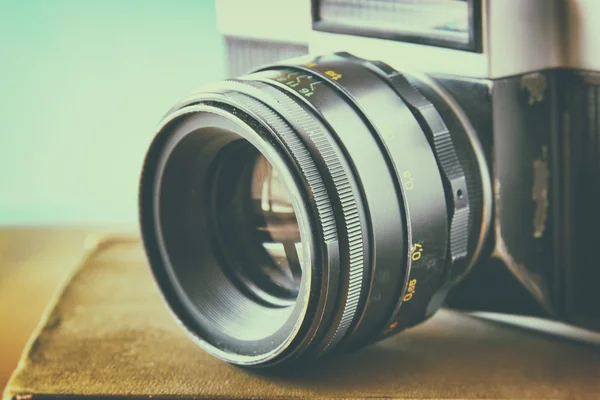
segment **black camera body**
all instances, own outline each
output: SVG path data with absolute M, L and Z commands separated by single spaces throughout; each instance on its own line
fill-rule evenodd
M 308 53 L 322 54 L 343 50 L 362 57 L 381 60 L 399 69 L 425 71 L 445 88 L 459 104 L 477 132 L 490 168 L 494 200 L 492 227 L 483 257 L 486 268 L 476 268 L 450 296 L 448 305 L 459 309 L 484 310 L 550 317 L 598 330 L 600 294 L 593 286 L 600 276 L 600 264 L 594 253 L 595 244 L 600 237 L 600 161 L 600 65 L 597 16 L 600 12 L 599 5 L 592 1 L 503 1 L 469 0 L 419 4 L 402 1 L 347 1 L 315 0 L 303 2 L 289 1 L 287 7 L 296 18 L 272 18 L 258 10 L 271 7 L 269 0 L 261 0 L 265 7 L 244 7 L 233 0 L 218 0 L 217 18 L 226 43 L 230 76 L 236 76 L 263 64 Z M 234 15 L 242 11 L 261 27 L 252 31 L 240 24 Z
M 479 135 L 491 172 L 495 199 L 491 229 L 484 253 L 470 274 L 450 294 L 448 306 L 461 309 L 532 315 L 557 319 L 595 330 L 600 329 L 600 293 L 593 284 L 600 279 L 600 264 L 594 252 L 600 233 L 600 143 L 600 74 L 572 69 L 551 69 L 495 80 L 467 79 L 437 75 L 433 77 L 444 86 L 461 106 Z

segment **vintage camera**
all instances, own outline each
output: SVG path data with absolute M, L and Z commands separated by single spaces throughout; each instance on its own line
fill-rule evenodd
M 465 310 L 526 315 L 565 322 L 588 330 L 600 330 L 600 264 L 594 250 L 600 233 L 600 78 L 599 1 L 445 0 L 264 0 L 248 2 L 221 0 L 217 2 L 219 25 L 224 35 L 231 77 L 245 75 L 206 87 L 176 105 L 162 121 L 145 161 L 140 188 L 140 218 L 144 243 L 154 275 L 169 306 L 183 326 L 204 349 L 229 362 L 249 366 L 271 366 L 359 348 L 422 322 L 442 306 Z

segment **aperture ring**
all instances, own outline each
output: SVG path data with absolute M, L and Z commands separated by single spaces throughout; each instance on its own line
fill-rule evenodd
M 424 129 L 429 139 L 442 174 L 449 186 L 451 193 L 448 197 L 452 206 L 450 218 L 449 247 L 451 262 L 468 257 L 469 251 L 468 247 L 469 237 L 470 205 L 466 177 L 456 152 L 450 132 L 436 109 L 417 89 L 413 87 L 403 75 L 383 63 L 363 61 L 368 67 L 369 63 L 372 71 L 376 67 L 378 73 L 384 74 L 390 85 L 406 103 Z
M 327 137 L 320 127 L 308 113 L 299 105 L 282 92 L 275 88 L 263 82 L 251 80 L 231 80 L 226 83 L 236 83 L 253 87 L 270 96 L 280 105 L 287 115 L 289 120 L 294 122 L 308 137 L 323 159 L 335 188 L 339 200 L 344 222 L 344 231 L 347 237 L 348 247 L 348 284 L 343 299 L 344 304 L 340 319 L 332 337 L 325 346 L 324 351 L 334 346 L 344 337 L 356 315 L 362 289 L 364 262 L 362 228 L 356 201 L 354 197 L 353 191 L 345 171 Z M 294 153 L 296 145 L 292 150 Z M 296 136 L 295 140 L 300 141 Z

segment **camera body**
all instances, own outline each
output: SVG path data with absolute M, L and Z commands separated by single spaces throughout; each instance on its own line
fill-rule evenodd
M 343 50 L 364 58 L 381 60 L 398 70 L 424 72 L 458 103 L 479 138 L 489 169 L 489 182 L 493 195 L 487 239 L 476 264 L 464 280 L 451 291 L 445 305 L 453 308 L 529 315 L 554 319 L 600 331 L 600 294 L 595 285 L 600 279 L 600 263 L 594 252 L 600 233 L 600 74 L 600 28 L 592 18 L 600 13 L 600 3 L 594 1 L 488 0 L 412 2 L 406 1 L 259 0 L 251 2 L 217 0 L 217 14 L 220 28 L 225 37 L 230 75 L 235 76 L 264 64 L 306 54 L 323 54 Z

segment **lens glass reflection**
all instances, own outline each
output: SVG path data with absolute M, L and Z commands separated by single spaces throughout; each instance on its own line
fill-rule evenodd
M 296 294 L 299 287 L 301 275 L 302 251 L 299 228 L 288 189 L 280 176 L 263 155 L 255 157 L 250 187 L 250 191 L 254 223 L 254 228 L 263 248 L 271 258 L 270 262 L 261 264 L 262 272 L 276 285 Z
M 284 179 L 265 157 L 247 142 L 239 143 L 227 150 L 227 156 L 221 159 L 221 165 L 216 175 L 217 197 L 215 201 L 215 211 L 218 220 L 220 239 L 225 255 L 231 262 L 235 279 L 263 299 L 293 300 L 297 297 L 302 275 L 303 251 L 299 227 L 289 191 Z

